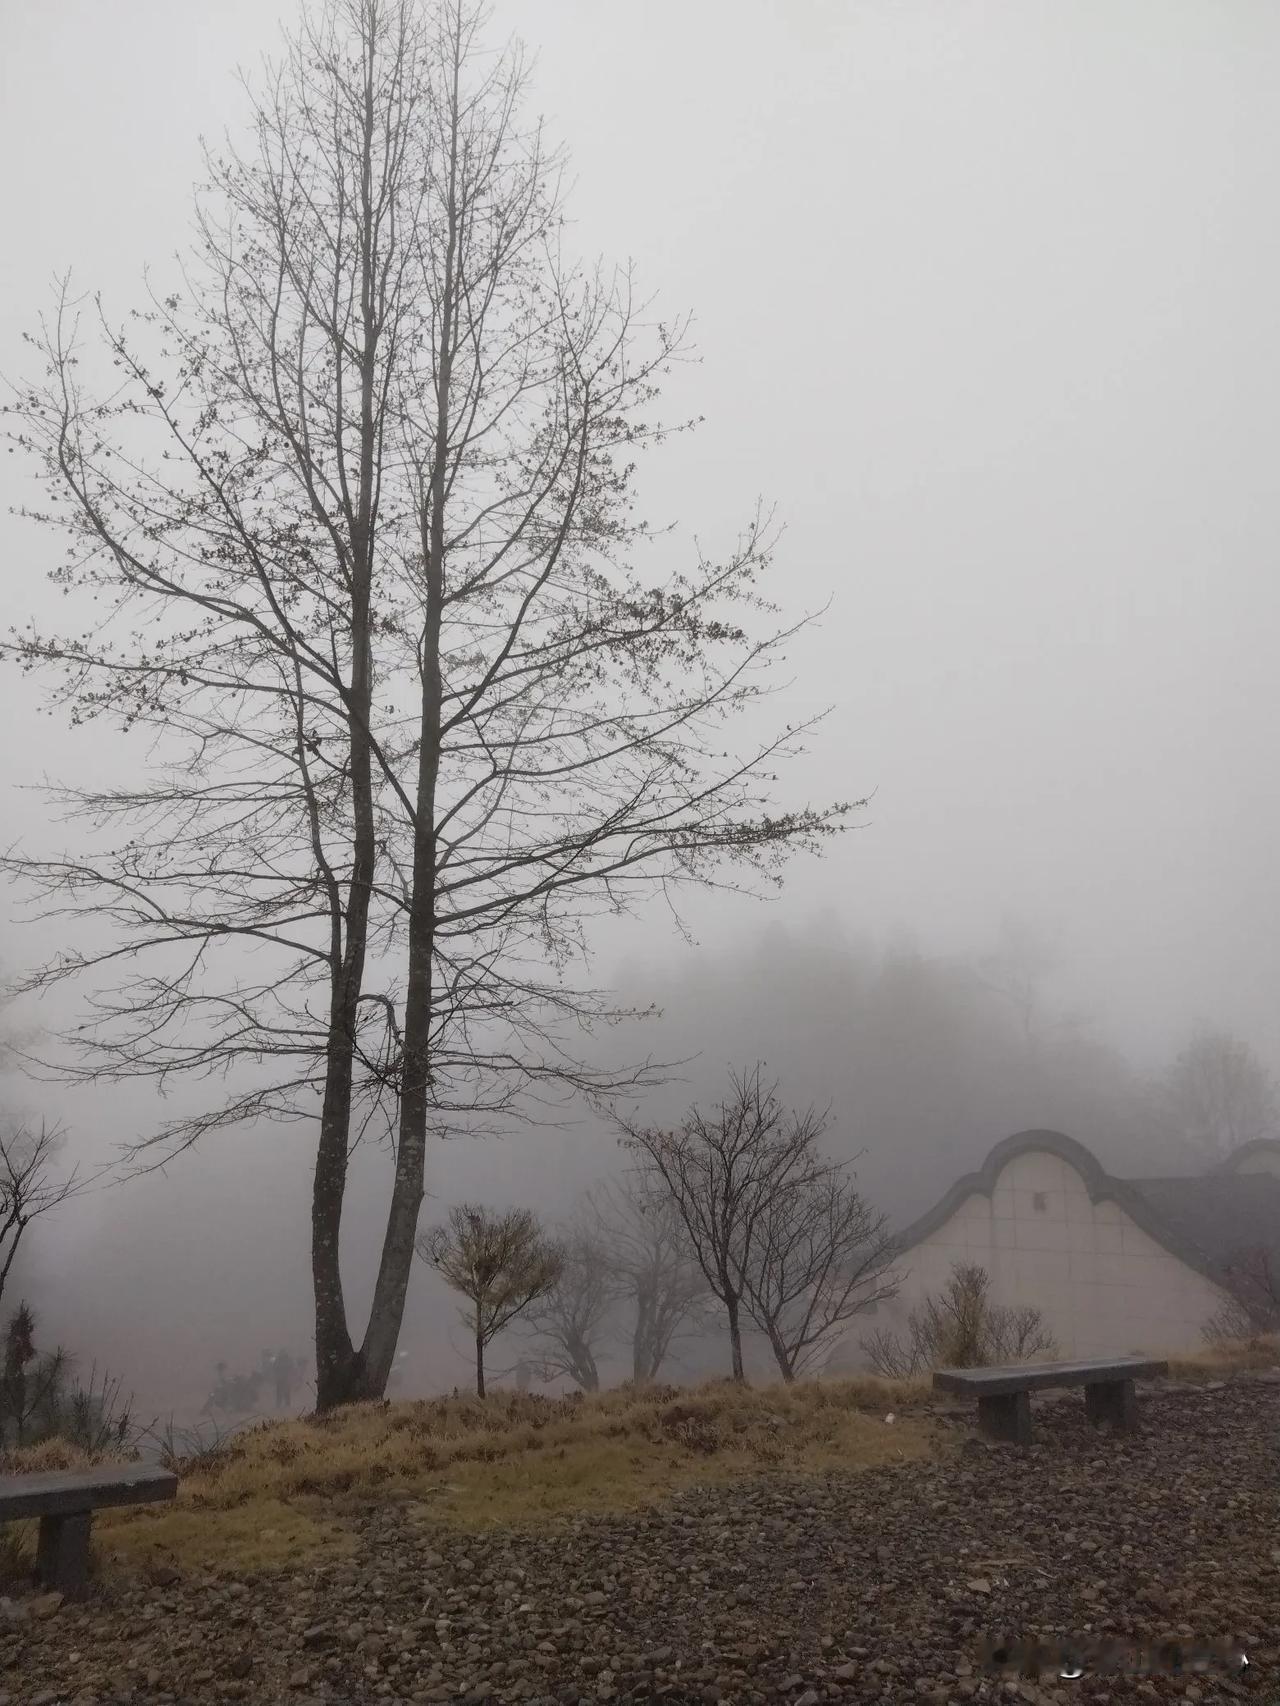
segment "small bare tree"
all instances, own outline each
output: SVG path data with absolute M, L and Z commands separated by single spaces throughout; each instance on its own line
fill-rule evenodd
M 855 1188 L 846 1163 L 809 1162 L 780 1187 L 764 1207 L 752 1258 L 746 1270 L 748 1304 L 752 1317 L 767 1335 L 784 1381 L 792 1381 L 818 1361 L 852 1318 L 875 1303 L 894 1296 L 899 1285 L 893 1271 L 895 1248 L 884 1216 L 874 1211 Z
M 1236 1296 L 1231 1296 L 1216 1309 L 1204 1322 L 1201 1329 L 1202 1336 L 1207 1344 L 1220 1348 L 1246 1343 L 1258 1337 L 1260 1330 L 1251 1313 Z
M 638 1385 L 654 1381 L 677 1335 L 708 1300 L 708 1286 L 693 1249 L 680 1211 L 669 1191 L 643 1172 L 633 1171 L 589 1193 L 590 1209 L 619 1300 L 631 1313 L 632 1378 Z
M 616 1293 L 616 1278 L 603 1246 L 587 1228 L 575 1227 L 561 1240 L 562 1266 L 556 1282 L 527 1312 L 526 1323 L 536 1343 L 538 1362 L 545 1378 L 561 1374 L 569 1377 L 585 1392 L 599 1389 L 598 1355 Z
M 812 1189 L 832 1171 L 814 1148 L 826 1122 L 814 1109 L 802 1114 L 786 1111 L 777 1097 L 777 1085 L 764 1085 L 759 1064 L 752 1072 L 731 1075 L 731 1094 L 709 1114 L 693 1108 L 678 1131 L 665 1131 L 622 1122 L 624 1140 L 637 1154 L 653 1188 L 666 1190 L 678 1213 L 706 1283 L 724 1307 L 729 1331 L 733 1379 L 745 1379 L 741 1339 L 742 1316 L 759 1320 L 753 1288 L 771 1207 L 783 1192 Z
M 1205 1325 L 1204 1334 L 1211 1343 L 1218 1343 L 1251 1338 L 1280 1331 L 1280 1275 L 1277 1271 L 1272 1252 L 1263 1246 L 1253 1246 L 1240 1253 L 1228 1266 L 1224 1277 L 1231 1294 L 1230 1302 L 1223 1305 Z
M 63 1178 L 54 1178 L 51 1163 L 62 1133 L 42 1124 L 38 1132 L 23 1124 L 0 1133 L 0 1301 L 24 1233 L 33 1220 L 63 1203 L 74 1193 L 78 1181 L 74 1172 Z
M 993 1304 L 989 1297 L 989 1276 L 982 1266 L 957 1263 L 943 1292 L 929 1296 L 909 1315 L 905 1342 L 895 1333 L 880 1331 L 862 1342 L 873 1371 L 889 1377 L 906 1377 L 940 1367 L 977 1367 L 1055 1357 L 1058 1345 L 1038 1309 L 1030 1306 L 1008 1307 Z
M 448 1221 L 420 1236 L 416 1243 L 420 1256 L 468 1301 L 462 1315 L 475 1340 L 477 1394 L 485 1397 L 484 1352 L 494 1337 L 555 1286 L 563 1268 L 563 1252 L 545 1236 L 534 1215 L 524 1208 L 497 1214 L 476 1205 L 462 1204 L 451 1210 Z

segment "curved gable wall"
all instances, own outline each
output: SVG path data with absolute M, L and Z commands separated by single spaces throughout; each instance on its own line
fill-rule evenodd
M 1042 1311 L 1064 1357 L 1196 1349 L 1202 1343 L 1201 1326 L 1227 1299 L 1194 1252 L 1171 1250 L 1146 1206 L 1119 1181 L 1110 1179 L 1085 1147 L 1057 1133 L 1024 1133 L 995 1147 L 981 1171 L 957 1182 L 941 1203 L 904 1233 L 901 1269 L 906 1275 L 899 1298 L 881 1307 L 867 1328 L 901 1328 L 910 1309 L 945 1285 L 956 1262 L 980 1264 L 990 1275 L 992 1301 L 1009 1306 L 1035 1305 Z

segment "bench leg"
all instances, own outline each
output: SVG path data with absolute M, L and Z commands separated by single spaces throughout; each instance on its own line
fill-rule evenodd
M 59 1516 L 45 1516 L 40 1519 L 37 1555 L 37 1573 L 40 1580 L 48 1589 L 62 1592 L 68 1599 L 82 1596 L 87 1591 L 89 1543 L 91 1516 L 89 1511 Z
M 1022 1391 L 1014 1393 L 980 1396 L 978 1400 L 979 1428 L 988 1437 L 1027 1446 L 1031 1440 L 1031 1428 L 1029 1392 Z
M 1134 1381 L 1129 1379 L 1089 1384 L 1085 1389 L 1086 1416 L 1094 1426 L 1107 1422 L 1115 1431 L 1131 1431 L 1137 1426 L 1137 1411 Z

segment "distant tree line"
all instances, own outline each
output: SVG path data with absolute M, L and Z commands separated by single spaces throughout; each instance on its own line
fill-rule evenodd
M 860 1182 L 892 1219 L 912 1216 L 928 1205 L 921 1174 L 956 1176 L 976 1166 L 997 1139 L 1030 1128 L 1060 1129 L 1094 1148 L 1111 1171 L 1121 1175 L 1189 1173 L 1211 1166 L 1245 1141 L 1280 1136 L 1280 1099 L 1269 1067 L 1245 1039 L 1212 1022 L 1191 1027 L 1156 1071 L 1140 1071 L 1108 1034 L 1105 1022 L 1075 1007 L 1063 994 L 1066 967 L 1036 931 L 1011 921 L 987 945 L 968 952 L 939 953 L 901 933 L 884 941 L 860 935 L 831 920 L 806 926 L 774 925 L 723 951 L 689 960 L 680 976 L 668 975 L 661 1016 L 652 1027 L 649 1046 L 671 1055 L 694 1036 L 700 1057 L 685 1068 L 686 1094 L 699 1104 L 715 1100 L 718 1077 L 699 1063 L 764 1058 L 784 1081 L 839 1112 L 836 1154 L 861 1153 Z M 673 1090 L 663 1087 L 645 1105 L 659 1123 L 679 1120 Z M 622 995 L 649 987 L 652 971 L 641 963 L 621 970 Z

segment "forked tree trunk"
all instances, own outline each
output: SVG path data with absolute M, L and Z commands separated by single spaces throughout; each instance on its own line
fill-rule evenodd
M 482 1399 L 486 1396 L 484 1362 L 484 1340 L 482 1332 L 477 1330 L 475 1337 L 476 1363 L 476 1379 L 477 1395 Z
M 353 824 L 352 863 L 344 910 L 331 892 L 331 1002 L 325 1093 L 313 1189 L 313 1284 L 316 1313 L 317 1407 L 321 1412 L 362 1397 L 381 1396 L 390 1372 L 396 1334 L 374 1370 L 369 1367 L 368 1345 L 355 1352 L 347 1323 L 340 1267 L 340 1229 L 346 1181 L 358 1005 L 364 980 L 369 914 L 376 863 L 371 746 L 372 676 L 372 575 L 376 520 L 377 456 L 382 430 L 376 386 L 380 324 L 376 284 L 377 253 L 373 237 L 375 211 L 371 201 L 377 120 L 373 96 L 376 14 L 367 24 L 364 97 L 360 137 L 361 321 L 358 485 L 350 533 L 351 575 L 351 678 L 346 697 Z M 419 1198 L 412 1207 L 415 1226 Z
M 384 1394 L 401 1328 L 425 1183 L 426 1130 L 430 1104 L 437 867 L 436 796 L 441 752 L 443 689 L 440 654 L 445 587 L 445 513 L 448 490 L 451 391 L 457 309 L 459 124 L 461 36 L 456 34 L 451 89 L 447 231 L 439 336 L 436 352 L 436 415 L 433 454 L 419 499 L 426 605 L 421 644 L 421 697 L 413 843 L 412 898 L 409 906 L 406 993 L 396 1167 L 378 1274 L 365 1338 L 358 1360 L 355 1397 L 376 1398 Z M 477 1390 L 484 1396 L 482 1341 L 477 1340 Z

